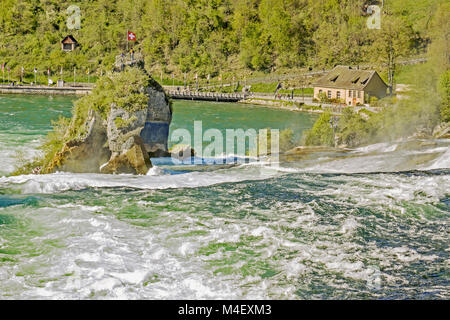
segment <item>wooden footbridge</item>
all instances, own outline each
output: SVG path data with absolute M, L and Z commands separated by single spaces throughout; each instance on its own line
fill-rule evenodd
M 172 99 L 193 100 L 207 101 L 228 102 L 237 102 L 245 99 L 250 96 L 248 93 L 222 93 L 208 92 L 186 91 L 170 90 L 166 90 L 166 92 Z

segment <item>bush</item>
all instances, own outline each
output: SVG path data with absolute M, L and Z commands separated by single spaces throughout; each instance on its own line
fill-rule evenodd
M 334 146 L 334 137 L 333 130 L 330 125 L 331 113 L 327 111 L 323 113 L 315 123 L 312 129 L 305 131 L 303 137 L 303 141 L 305 145 L 313 145 L 320 146 L 318 145 L 327 146 Z
M 373 106 L 377 106 L 379 99 L 377 97 L 373 96 L 371 96 L 369 102 L 370 105 Z
M 328 103 L 329 101 L 327 94 L 323 92 L 322 92 L 318 94 L 318 100 L 322 103 Z
M 99 79 L 96 86 L 90 95 L 85 96 L 76 102 L 72 112 L 73 116 L 69 130 L 69 134 L 70 138 L 75 138 L 81 136 L 85 131 L 85 125 L 89 110 L 92 109 L 96 111 L 101 115 L 103 119 L 107 119 L 113 101 L 119 107 L 129 111 L 136 111 L 147 107 L 148 98 L 146 95 L 144 88 L 150 85 L 151 80 L 145 72 L 137 68 L 128 68 L 123 72 L 108 74 Z
M 291 128 L 283 130 L 280 133 L 280 141 L 279 143 L 280 151 L 287 151 L 295 147 L 295 143 L 293 137 L 293 132 Z

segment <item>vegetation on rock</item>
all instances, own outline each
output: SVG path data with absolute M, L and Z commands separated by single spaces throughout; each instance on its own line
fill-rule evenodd
M 138 68 L 131 67 L 120 73 L 108 73 L 100 79 L 91 94 L 83 97 L 75 102 L 72 113 L 72 119 L 62 118 L 53 123 L 53 130 L 49 132 L 40 148 L 42 154 L 41 156 L 26 163 L 22 163 L 13 174 L 20 174 L 29 173 L 38 166 L 41 173 L 50 173 L 62 165 L 65 159 L 73 150 L 77 145 L 77 141 L 82 141 L 88 133 L 89 119 L 90 112 L 93 112 L 101 117 L 96 121 L 102 121 L 106 123 L 113 102 L 116 107 L 131 113 L 142 110 L 148 107 L 148 96 L 145 89 L 151 86 L 159 86 L 156 82 L 149 77 L 146 72 Z M 132 116 L 128 119 L 115 119 L 116 125 L 121 128 L 125 127 L 137 118 Z

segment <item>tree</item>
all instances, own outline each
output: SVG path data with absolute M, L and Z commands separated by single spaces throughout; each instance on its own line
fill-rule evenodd
M 371 30 L 373 39 L 373 55 L 378 58 L 377 60 L 386 64 L 388 71 L 388 82 L 391 95 L 393 94 L 394 79 L 398 58 L 402 56 L 407 56 L 411 47 L 411 40 L 413 37 L 413 33 L 411 29 L 405 25 L 401 19 L 394 16 L 386 15 L 382 15 L 381 30 L 375 29 Z

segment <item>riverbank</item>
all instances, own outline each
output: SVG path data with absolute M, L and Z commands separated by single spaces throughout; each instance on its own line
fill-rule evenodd
M 55 87 L 49 86 L 24 86 L 20 85 L 14 86 L 9 85 L 5 86 L 6 85 L 0 85 L 0 94 L 32 94 L 55 95 L 87 95 L 92 91 L 92 87 L 82 86 Z
M 294 100 L 288 99 L 270 99 L 263 97 L 253 97 L 239 101 L 239 103 L 244 104 L 258 105 L 270 108 L 286 110 L 296 112 L 305 112 L 317 114 L 321 114 L 325 112 L 328 112 L 336 116 L 343 116 L 343 110 L 349 106 L 343 105 L 323 104 L 312 102 L 312 99 L 299 101 L 303 99 L 294 97 Z M 382 108 L 371 107 L 367 106 L 363 106 L 361 107 L 352 107 L 356 112 L 360 114 L 364 117 L 368 116 L 367 114 L 380 112 Z

